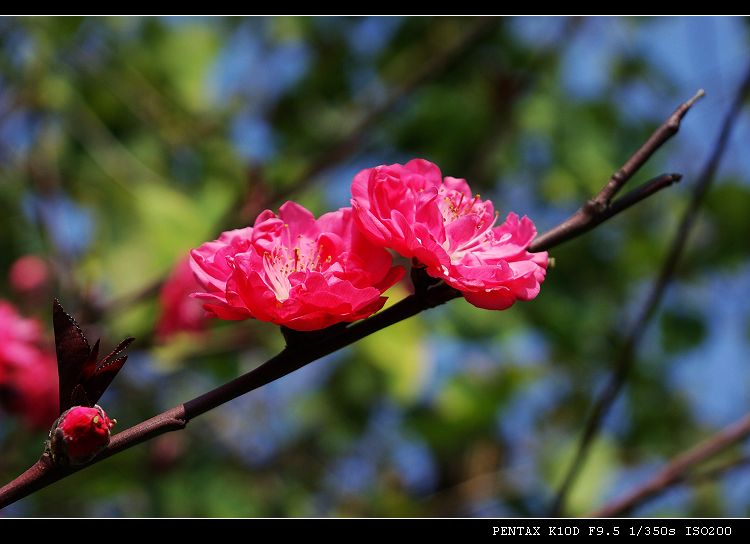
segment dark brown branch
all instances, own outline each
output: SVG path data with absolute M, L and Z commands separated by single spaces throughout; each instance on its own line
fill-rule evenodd
M 723 121 L 721 131 L 710 156 L 702 170 L 693 189 L 689 205 L 683 214 L 678 228 L 667 255 L 643 305 L 629 329 L 617 357 L 611 374 L 604 389 L 595 402 L 580 439 L 574 458 L 567 471 L 551 508 L 552 515 L 560 515 L 564 507 L 565 500 L 582 467 L 588 453 L 589 449 L 612 405 L 617 398 L 633 367 L 635 353 L 646 330 L 662 299 L 667 286 L 673 277 L 678 263 L 683 252 L 705 194 L 713 181 L 721 159 L 725 151 L 728 140 L 750 88 L 750 66 L 747 71 L 733 102 Z
M 113 436 L 110 446 L 89 464 L 73 467 L 57 467 L 52 465 L 47 457 L 43 457 L 32 467 L 16 479 L 0 489 L 0 509 L 18 500 L 69 475 L 131 447 L 164 433 L 183 429 L 190 420 L 257 388 L 276 380 L 308 364 L 382 329 L 460 296 L 458 292 L 445 285 L 441 284 L 418 295 L 412 295 L 370 318 L 341 329 L 330 335 L 323 335 L 319 341 L 289 346 L 277 355 L 252 371 L 187 402 Z
M 49 457 L 46 453 L 31 467 L 17 478 L 0 489 L 0 509 L 21 499 L 36 491 L 89 466 L 124 450 L 167 432 L 183 429 L 187 423 L 184 414 L 184 407 L 180 405 L 113 436 L 108 448 L 99 455 L 91 462 L 84 465 L 64 467 L 53 465 Z
M 626 515 L 636 507 L 666 490 L 673 485 L 682 482 L 690 469 L 741 441 L 750 435 L 750 413 L 742 419 L 727 427 L 715 435 L 675 458 L 671 461 L 651 479 L 623 497 L 588 515 L 587 517 L 616 517 Z

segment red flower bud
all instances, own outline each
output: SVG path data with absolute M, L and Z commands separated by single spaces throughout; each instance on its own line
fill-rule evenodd
M 77 465 L 86 463 L 92 459 L 110 443 L 110 430 L 117 421 L 109 418 L 100 406 L 96 405 L 93 407 L 75 406 L 64 412 L 57 420 L 50 431 L 47 449 L 53 461 L 57 464 L 68 465 L 66 464 Z

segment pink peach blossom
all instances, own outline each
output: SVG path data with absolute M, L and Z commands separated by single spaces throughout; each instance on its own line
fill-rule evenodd
M 404 165 L 397 164 L 367 169 L 357 174 L 352 183 L 352 205 L 357 226 L 374 243 L 393 249 L 403 256 L 415 259 L 426 267 L 427 274 L 441 279 L 461 292 L 469 303 L 488 309 L 505 309 L 518 300 L 530 300 L 537 296 L 546 273 L 547 253 L 528 253 L 527 248 L 537 233 L 531 219 L 510 213 L 502 225 L 496 226 L 498 217 L 491 202 L 473 194 L 465 180 L 451 177 L 443 178 L 437 166 L 425 160 L 415 159 Z
M 58 390 L 56 360 L 53 354 L 42 345 L 41 325 L 35 320 L 21 317 L 10 303 L 0 300 L 0 405 L 8 412 L 19 415 L 29 426 L 47 429 L 58 414 Z
M 0 366 L 4 366 L 4 370 L 0 372 L 4 375 L 0 380 L 0 405 L 8 412 L 16 415 L 29 427 L 39 429 L 48 429 L 59 413 L 59 397 L 56 358 L 53 353 L 39 349 L 34 352 L 32 358 L 21 361 L 7 361 Z
M 22 318 L 10 303 L 0 300 L 0 360 L 22 360 L 32 357 L 33 352 L 37 350 L 37 345 L 41 338 L 41 326 L 36 320 Z
M 190 266 L 198 282 L 206 291 L 195 296 L 203 301 L 203 307 L 210 315 L 227 320 L 240 320 L 252 317 L 246 308 L 239 306 L 233 306 L 228 303 L 226 293 L 227 283 L 233 271 L 234 256 L 250 250 L 253 227 L 223 232 L 217 240 L 205 243 L 199 248 L 191 251 Z
M 191 269 L 189 256 L 181 259 L 174 267 L 169 277 L 162 287 L 159 298 L 160 314 L 156 327 L 156 335 L 163 341 L 180 332 L 197 332 L 203 330 L 206 325 L 205 313 L 200 302 L 188 296 L 200 288 Z
M 204 302 L 204 308 L 211 314 L 223 319 L 242 319 L 250 317 L 304 331 L 319 329 L 341 322 L 351 322 L 368 316 L 381 308 L 386 299 L 381 295 L 403 275 L 402 267 L 393 267 L 391 255 L 382 248 L 371 243 L 354 228 L 351 207 L 322 215 L 317 221 L 308 210 L 291 201 L 281 206 L 278 216 L 269 210 L 262 212 L 252 227 L 225 233 L 216 241 L 207 243 L 191 252 L 191 267 L 205 291 L 193 295 Z

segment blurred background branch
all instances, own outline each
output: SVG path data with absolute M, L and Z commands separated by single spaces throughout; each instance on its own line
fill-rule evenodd
M 726 150 L 730 135 L 746 102 L 750 88 L 750 67 L 748 67 L 734 99 L 723 120 L 721 129 L 712 151 L 695 182 L 688 206 L 684 212 L 659 272 L 642 307 L 631 324 L 618 351 L 612 372 L 605 387 L 595 401 L 590 415 L 586 422 L 575 456 L 563 480 L 552 507 L 552 514 L 558 516 L 563 512 L 566 496 L 579 473 L 581 466 L 585 461 L 590 445 L 597 435 L 605 418 L 627 380 L 636 359 L 636 353 L 649 324 L 661 302 L 668 286 L 673 278 L 706 193 L 714 180 L 721 160 Z
M 734 423 L 708 439 L 676 457 L 649 480 L 623 497 L 590 514 L 590 517 L 615 517 L 627 515 L 635 508 L 655 496 L 665 492 L 669 487 L 681 483 L 690 476 L 689 471 L 695 467 L 748 437 L 750 433 L 750 414 L 741 420 Z M 743 456 L 707 471 L 698 474 L 693 478 L 699 480 L 714 479 L 723 475 L 727 472 L 747 465 L 747 457 Z

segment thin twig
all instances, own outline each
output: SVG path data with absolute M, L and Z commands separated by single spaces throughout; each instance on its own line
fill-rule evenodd
M 556 227 L 537 237 L 529 247 L 529 251 L 534 252 L 545 251 L 570 239 L 578 236 L 588 231 L 648 197 L 682 179 L 682 175 L 677 173 L 663 174 L 650 180 L 604 208 L 598 209 L 589 209 L 585 211 L 585 207 L 581 209 Z
M 600 208 L 607 207 L 614 197 L 627 182 L 649 159 L 653 154 L 658 149 L 679 131 L 681 121 L 696 101 L 705 95 L 705 91 L 701 88 L 692 98 L 678 107 L 675 111 L 628 160 L 611 178 L 599 194 L 593 199 L 593 203 Z
M 634 364 L 634 355 L 646 330 L 662 299 L 667 286 L 673 277 L 678 263 L 686 244 L 705 194 L 713 180 L 727 145 L 728 140 L 750 88 L 750 66 L 723 121 L 720 133 L 710 156 L 702 170 L 693 189 L 689 205 L 683 214 L 678 228 L 667 255 L 644 303 L 631 325 L 616 359 L 608 381 L 604 389 L 595 402 L 578 444 L 576 452 L 557 493 L 551 509 L 551 514 L 557 516 L 563 511 L 565 500 L 583 465 L 591 445 L 612 405 L 617 398 Z
M 554 228 L 538 236 L 532 244 L 530 251 L 543 251 L 570 239 L 600 223 L 615 214 L 606 215 L 608 210 L 613 205 L 612 199 L 620 190 L 628 180 L 632 178 L 651 156 L 679 130 L 681 121 L 695 102 L 705 94 L 702 88 L 689 100 L 679 106 L 671 116 L 664 121 L 648 139 L 607 182 L 600 192 L 566 220 Z M 634 197 L 632 193 L 623 198 L 626 200 Z M 679 181 L 678 176 L 671 181 Z M 655 190 L 662 188 L 657 186 Z
M 690 469 L 741 441 L 750 435 L 750 413 L 740 420 L 725 428 L 715 435 L 673 459 L 651 479 L 623 497 L 588 515 L 587 517 L 616 517 L 626 515 L 636 507 L 664 491 L 673 485 L 682 482 Z

